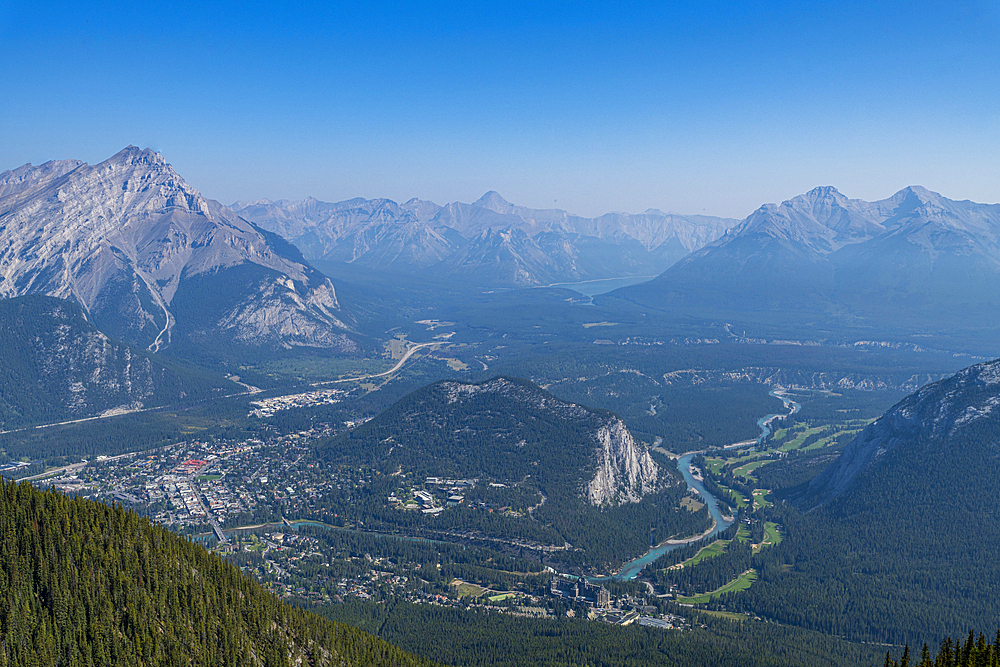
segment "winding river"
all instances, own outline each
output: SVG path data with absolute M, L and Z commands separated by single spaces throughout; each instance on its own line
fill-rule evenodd
M 678 548 L 699 540 L 712 537 L 723 531 L 732 524 L 732 520 L 727 520 L 723 517 L 716 498 L 705 489 L 701 482 L 690 473 L 690 465 L 693 458 L 701 452 L 692 452 L 684 455 L 678 460 L 678 465 L 683 477 L 689 488 L 693 489 L 700 495 L 707 505 L 713 524 L 711 529 L 700 535 L 681 540 L 667 540 L 649 550 L 642 556 L 626 563 L 616 574 L 606 577 L 598 577 L 588 578 L 591 582 L 613 581 L 625 581 L 633 579 L 648 565 L 668 553 Z
M 626 563 L 619 572 L 611 576 L 587 578 L 592 582 L 613 581 L 625 581 L 633 579 L 648 565 L 671 551 L 696 541 L 712 537 L 723 531 L 731 525 L 733 521 L 724 519 L 716 499 L 690 471 L 690 465 L 693 458 L 703 452 L 689 452 L 678 459 L 678 467 L 689 488 L 694 489 L 706 503 L 714 526 L 704 534 L 681 540 L 667 540 L 646 552 L 643 556 Z M 753 443 L 758 447 L 772 432 L 771 425 L 775 419 L 795 414 L 801 409 L 801 405 L 786 396 L 782 388 L 770 390 L 769 395 L 781 400 L 787 412 L 767 415 L 756 421 L 761 433 L 757 440 L 739 444 Z
M 777 398 L 782 401 L 785 409 L 790 412 L 782 413 L 770 414 L 758 420 L 757 424 L 761 431 L 760 435 L 755 442 L 755 446 L 759 446 L 772 432 L 771 425 L 774 419 L 793 415 L 801 409 L 801 405 L 786 396 L 782 388 L 777 388 L 770 391 L 769 395 Z
M 682 546 L 717 535 L 730 526 L 733 521 L 724 517 L 714 496 L 706 490 L 701 481 L 693 476 L 690 470 L 691 460 L 703 451 L 688 452 L 678 459 L 678 467 L 686 484 L 700 496 L 708 507 L 709 514 L 713 521 L 712 527 L 703 534 L 679 540 L 669 539 L 652 548 L 640 557 L 626 563 L 616 574 L 602 577 L 587 577 L 589 581 L 596 583 L 611 581 L 626 581 L 634 579 L 646 566 L 668 553 Z M 771 426 L 774 419 L 794 414 L 800 410 L 800 404 L 787 397 L 781 389 L 773 389 L 768 394 L 781 400 L 789 412 L 770 414 L 759 419 L 757 424 L 762 433 L 756 440 L 738 444 L 744 445 L 752 443 L 759 445 L 772 433 Z M 337 530 L 350 530 L 313 521 L 301 520 L 290 522 L 286 526 L 295 529 L 299 526 L 306 525 Z M 432 540 L 374 533 L 368 533 L 374 536 L 392 539 L 399 539 L 423 542 L 436 542 Z M 284 524 L 271 524 L 266 527 L 277 527 Z M 226 533 L 235 532 L 241 529 L 226 530 Z

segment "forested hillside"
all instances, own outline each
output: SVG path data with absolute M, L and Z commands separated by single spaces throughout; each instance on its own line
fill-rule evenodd
M 996 473 L 1000 450 L 1000 415 L 994 410 L 1000 401 L 1000 361 L 975 365 L 947 379 L 928 385 L 903 401 L 861 432 L 832 464 L 801 490 L 797 503 L 806 513 L 782 509 L 780 519 L 787 530 L 787 538 L 766 556 L 770 562 L 760 569 L 760 578 L 751 589 L 725 602 L 731 610 L 750 610 L 773 619 L 856 639 L 898 643 L 939 639 L 970 627 L 990 628 L 1000 616 L 1000 519 L 996 500 L 1000 492 Z
M 142 407 L 235 392 L 239 387 L 217 375 L 207 374 L 175 360 L 165 360 L 110 339 L 87 321 L 81 308 L 73 302 L 39 295 L 0 300 L 0 413 L 0 430 L 33 423 L 86 417 L 119 406 Z
M 350 468 L 360 466 L 377 471 L 365 488 L 339 490 L 324 500 L 326 511 L 381 531 L 429 531 L 468 532 L 505 542 L 530 541 L 537 546 L 549 546 L 547 559 L 567 565 L 606 569 L 641 554 L 648 547 L 650 530 L 663 537 L 696 535 L 711 526 L 707 509 L 682 510 L 680 502 L 687 492 L 674 465 L 666 460 L 657 465 L 641 443 L 636 442 L 616 415 L 560 400 L 527 380 L 500 376 L 477 384 L 442 381 L 409 394 L 374 419 L 319 446 L 318 454 L 327 466 Z M 413 484 L 423 484 L 427 479 L 460 478 L 465 486 L 463 502 L 438 515 L 404 511 L 385 502 L 387 495 L 406 497 Z
M 0 666 L 99 665 L 105 666 L 204 665 L 275 667 L 294 664 L 325 665 L 423 665 L 427 663 L 357 629 L 328 621 L 283 603 L 237 569 L 198 546 L 123 509 L 37 490 L 28 484 L 0 483 L 0 595 Z

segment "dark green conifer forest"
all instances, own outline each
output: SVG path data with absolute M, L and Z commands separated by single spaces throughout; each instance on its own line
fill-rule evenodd
M 0 487 L 0 595 L 7 599 L 0 603 L 0 663 L 3 667 L 92 666 L 220 666 L 275 667 L 289 665 L 430 665 L 356 628 L 329 621 L 282 602 L 236 568 L 196 545 L 130 512 L 98 503 L 40 491 L 26 483 L 1 482 Z

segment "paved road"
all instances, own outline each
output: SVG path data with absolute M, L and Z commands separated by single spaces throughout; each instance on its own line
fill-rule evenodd
M 18 481 L 31 481 L 47 477 L 56 476 L 63 476 L 69 473 L 77 473 L 92 462 L 83 462 L 68 465 L 60 468 L 52 469 L 38 475 L 22 478 Z M 140 452 L 132 452 L 102 459 L 101 462 L 112 461 L 128 457 L 134 456 Z
M 370 374 L 357 377 L 348 378 L 312 383 L 312 386 L 319 386 L 329 384 L 356 381 L 386 376 L 398 371 L 417 350 L 427 347 L 442 344 L 442 341 L 434 341 L 436 342 L 422 343 L 410 347 L 401 359 L 390 370 L 375 374 Z
M 67 425 L 108 418 L 125 414 L 132 414 L 153 411 L 162 411 L 170 409 L 174 406 L 168 405 L 132 410 L 109 410 L 102 414 L 89 417 L 46 424 L 32 426 L 6 431 L 0 431 L 0 435 L 28 431 L 35 429 L 43 429 L 61 425 Z M 433 342 L 423 343 L 410 347 L 401 359 L 388 371 L 356 377 L 312 383 L 312 386 L 320 386 L 330 384 L 356 381 L 387 376 L 399 370 L 410 358 L 417 351 L 423 348 L 442 344 L 442 340 Z M 242 387 L 249 387 L 248 391 L 203 399 L 195 403 L 198 404 L 209 401 L 259 393 L 260 389 L 238 382 Z

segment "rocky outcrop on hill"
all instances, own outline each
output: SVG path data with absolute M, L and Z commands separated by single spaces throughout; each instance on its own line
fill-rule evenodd
M 613 504 L 622 504 L 626 502 L 639 502 L 644 494 L 651 493 L 657 490 L 659 473 L 658 467 L 646 449 L 637 443 L 621 419 L 615 417 L 600 427 L 595 435 L 599 447 L 597 451 L 598 464 L 595 476 L 586 486 L 586 495 L 589 502 L 594 505 Z
M 611 412 L 593 410 L 559 398 L 524 379 L 500 376 L 478 383 L 442 381 L 413 392 L 348 437 L 334 442 L 329 454 L 341 460 L 363 460 L 391 472 L 401 470 L 436 476 L 484 478 L 515 487 L 530 480 L 546 495 L 596 505 L 620 505 L 639 502 L 643 497 L 679 483 L 670 473 L 659 468 L 643 444 L 636 441 L 622 420 Z

